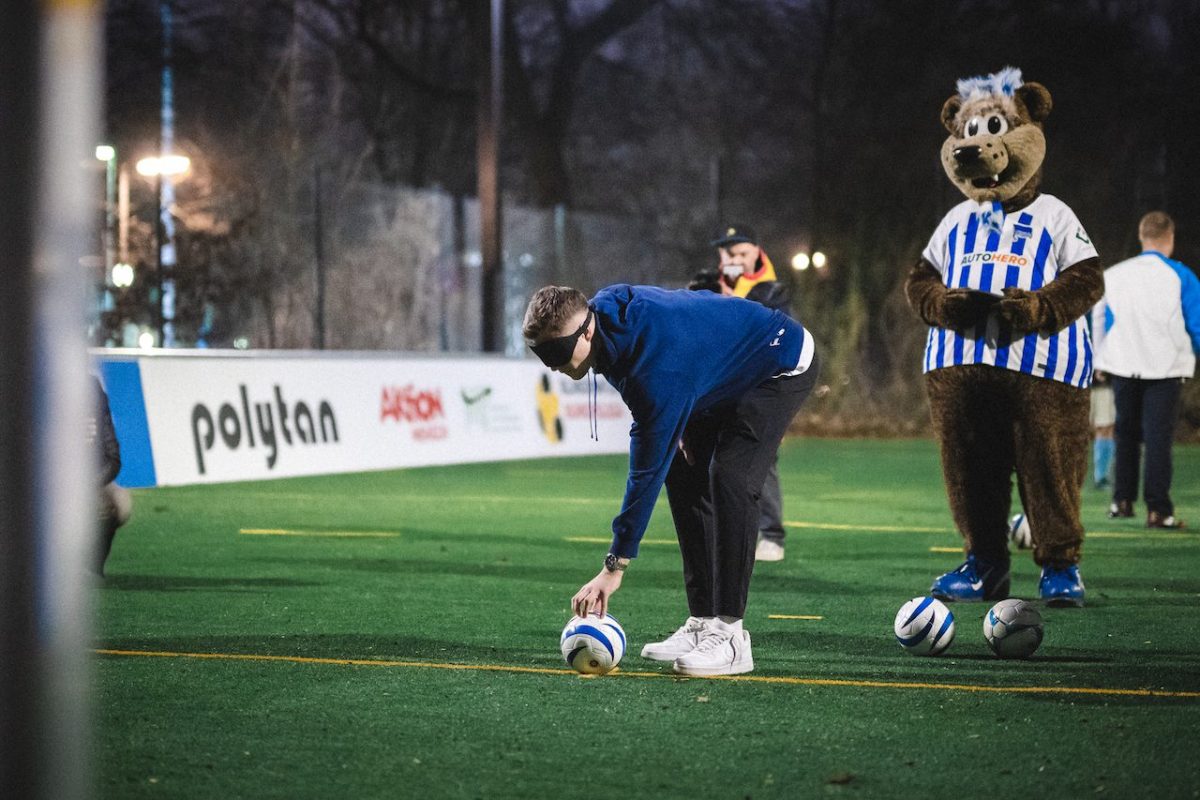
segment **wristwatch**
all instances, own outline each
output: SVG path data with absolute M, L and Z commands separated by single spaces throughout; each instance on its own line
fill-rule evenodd
M 605 557 L 604 562 L 605 571 L 612 572 L 624 571 L 631 560 L 623 557 L 619 557 L 612 553 L 608 553 Z

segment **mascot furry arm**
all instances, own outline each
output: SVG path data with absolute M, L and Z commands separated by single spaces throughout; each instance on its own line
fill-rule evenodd
M 1104 292 L 1103 269 L 1099 258 L 1090 258 L 1069 267 L 1055 280 L 1037 291 L 1030 291 L 1014 287 L 1005 288 L 1003 299 L 967 289 L 946 287 L 934 266 L 920 257 L 910 270 L 906 283 L 906 294 L 911 306 L 925 323 L 932 326 L 960 330 L 972 328 L 994 309 L 1001 320 L 1009 323 L 1017 334 L 1034 331 L 1047 335 L 1056 333 L 1084 314 L 1100 300 Z

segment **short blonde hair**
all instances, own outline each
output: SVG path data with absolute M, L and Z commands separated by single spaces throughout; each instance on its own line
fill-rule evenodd
M 1140 239 L 1158 241 L 1174 233 L 1175 223 L 1169 215 L 1161 211 L 1152 211 L 1143 216 L 1139 223 L 1138 234 Z
M 583 293 L 574 288 L 558 286 L 546 286 L 536 291 L 528 303 L 523 322 L 523 335 L 529 342 L 536 342 L 545 337 L 547 333 L 554 334 L 561 330 L 566 321 L 579 311 L 587 308 L 587 298 Z

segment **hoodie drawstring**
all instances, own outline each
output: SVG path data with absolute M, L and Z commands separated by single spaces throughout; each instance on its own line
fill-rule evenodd
M 589 369 L 589 373 L 592 385 L 592 390 L 589 396 L 589 433 L 592 440 L 598 442 L 598 415 L 597 411 L 598 401 L 598 391 L 595 369 Z

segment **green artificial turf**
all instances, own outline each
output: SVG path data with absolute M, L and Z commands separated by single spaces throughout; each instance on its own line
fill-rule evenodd
M 605 457 L 503 463 L 136 492 L 135 518 L 118 536 L 98 600 L 97 649 L 94 665 L 97 781 L 106 798 L 240 798 L 947 797 L 1200 797 L 1200 765 L 1195 756 L 1200 725 L 1200 532 L 1148 534 L 1134 522 L 1105 520 L 1106 495 L 1088 488 L 1084 497 L 1086 610 L 1044 609 L 1046 641 L 1030 661 L 1000 661 L 991 656 L 981 636 L 982 605 L 956 605 L 957 637 L 942 658 L 917 658 L 898 649 L 890 628 L 897 608 L 962 558 L 930 549 L 956 547 L 933 443 L 805 440 L 785 443 L 780 464 L 789 529 L 786 561 L 757 565 L 746 619 L 757 667 L 750 680 L 674 679 L 666 666 L 639 659 L 640 645 L 671 632 L 685 618 L 680 563 L 664 498 L 612 608 L 630 638 L 621 674 L 589 679 L 563 672 L 557 641 L 574 591 L 596 573 L 607 545 L 567 537 L 606 539 L 624 484 L 625 458 Z M 1200 447 L 1178 447 L 1174 493 L 1179 515 L 1200 524 Z M 1036 597 L 1037 567 L 1021 552 L 1014 560 L 1014 595 Z M 291 660 L 235 659 L 234 655 L 281 656 Z M 768 615 L 818 616 L 822 619 L 771 619 Z

